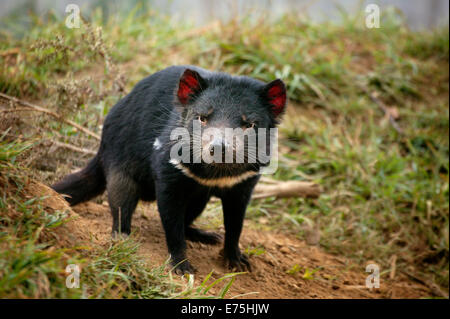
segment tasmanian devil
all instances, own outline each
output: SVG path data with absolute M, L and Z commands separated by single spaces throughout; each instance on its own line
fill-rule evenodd
M 172 264 L 177 273 L 194 272 L 193 268 L 186 258 L 186 239 L 207 244 L 216 244 L 222 241 L 221 235 L 192 227 L 192 223 L 203 211 L 211 196 L 217 196 L 222 201 L 225 232 L 223 255 L 230 269 L 250 270 L 249 258 L 240 252 L 239 243 L 245 212 L 262 167 L 267 165 L 253 156 L 261 145 L 266 145 L 267 140 L 260 144 L 261 137 L 257 134 L 257 143 L 252 152 L 247 145 L 250 139 L 246 132 L 275 128 L 286 106 L 286 91 L 284 83 L 278 79 L 268 83 L 247 77 L 209 71 L 193 66 L 172 66 L 153 74 L 139 82 L 132 91 L 113 107 L 105 119 L 100 146 L 97 155 L 80 171 L 67 176 L 51 188 L 64 195 L 71 206 L 90 199 L 106 191 L 113 219 L 112 234 L 130 234 L 132 215 L 139 200 L 152 201 L 156 199 Z M 225 129 L 241 129 L 244 133 L 243 138 L 224 134 Z M 205 138 L 203 133 L 199 140 L 198 127 L 202 132 L 212 128 L 214 133 Z M 187 133 L 176 136 L 178 131 Z M 188 156 L 180 156 L 184 151 Z M 239 152 L 243 154 L 239 162 Z

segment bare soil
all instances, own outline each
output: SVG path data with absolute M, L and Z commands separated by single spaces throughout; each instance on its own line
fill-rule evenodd
M 379 289 L 370 289 L 365 286 L 366 278 L 369 274 L 365 272 L 365 265 L 359 265 L 346 258 L 329 254 L 318 246 L 311 246 L 291 235 L 270 231 L 262 231 L 255 228 L 254 222 L 246 221 L 241 238 L 241 248 L 258 247 L 263 248 L 262 253 L 251 256 L 252 272 L 238 275 L 226 297 L 252 298 L 419 298 L 433 295 L 427 287 L 409 279 L 400 273 L 390 280 L 388 273 L 381 276 Z M 45 205 L 54 209 L 68 209 L 73 218 L 63 226 L 58 235 L 60 239 L 59 244 L 63 246 L 69 241 L 76 239 L 85 242 L 94 241 L 98 244 L 108 244 L 110 240 L 111 226 L 112 222 L 108 205 L 89 202 L 77 205 L 70 209 L 62 198 L 46 186 L 39 183 L 32 183 L 30 192 L 38 196 L 51 195 L 44 200 Z M 159 266 L 165 262 L 168 256 L 163 229 L 154 204 L 140 204 L 133 218 L 133 237 L 141 243 L 139 252 L 151 266 Z M 188 242 L 188 258 L 197 271 L 195 279 L 197 285 L 206 277 L 213 270 L 211 282 L 229 272 L 224 266 L 220 253 L 221 247 Z M 294 265 L 298 265 L 299 270 L 293 274 L 287 273 Z M 223 235 L 224 231 L 222 225 L 215 230 Z M 221 287 L 216 287 L 211 293 L 217 293 Z M 305 272 L 314 274 L 305 276 Z

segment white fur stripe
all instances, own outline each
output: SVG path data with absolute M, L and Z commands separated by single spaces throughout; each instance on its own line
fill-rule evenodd
M 236 176 L 231 176 L 223 177 L 212 179 L 208 179 L 196 176 L 188 168 L 184 166 L 177 160 L 171 158 L 170 163 L 172 164 L 177 168 L 181 170 L 185 175 L 193 179 L 200 184 L 209 187 L 215 187 L 224 188 L 231 187 L 249 178 L 258 174 L 258 172 L 252 171 L 247 171 L 240 175 Z

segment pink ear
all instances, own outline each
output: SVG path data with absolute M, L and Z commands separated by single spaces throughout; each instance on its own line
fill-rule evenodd
M 273 81 L 266 85 L 265 90 L 266 98 L 271 107 L 272 114 L 276 117 L 282 113 L 285 107 L 286 103 L 286 88 L 284 82 L 279 79 Z
M 179 100 L 182 104 L 186 104 L 191 96 L 194 95 L 203 89 L 204 89 L 205 83 L 204 81 L 197 72 L 189 69 L 186 69 L 179 80 L 179 84 L 177 94 Z

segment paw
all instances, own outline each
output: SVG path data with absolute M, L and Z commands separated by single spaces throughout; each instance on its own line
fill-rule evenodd
M 185 260 L 178 262 L 173 262 L 172 260 L 171 264 L 173 267 L 173 271 L 178 275 L 190 274 L 194 274 L 196 271 L 194 267 L 186 260 Z
M 185 236 L 187 240 L 194 242 L 199 242 L 205 244 L 212 245 L 216 245 L 222 242 L 223 238 L 221 235 L 213 232 L 209 232 L 199 229 L 190 227 L 186 229 L 186 231 Z
M 247 271 L 251 272 L 251 265 L 248 259 L 248 256 L 244 254 L 240 253 L 236 255 L 238 256 L 229 257 L 225 256 L 225 259 L 226 267 L 230 270 L 234 272 L 242 272 Z

